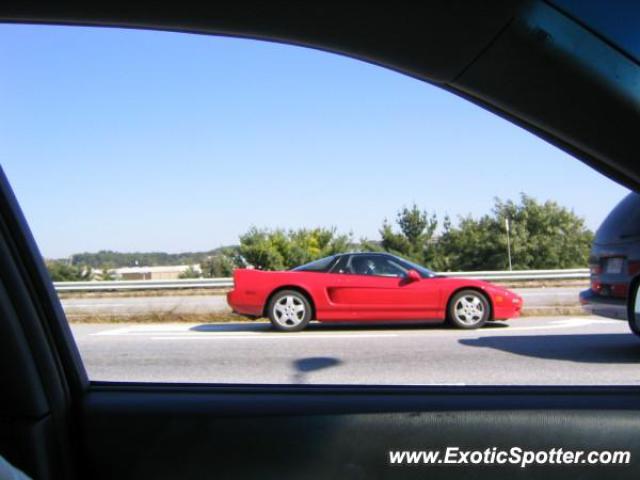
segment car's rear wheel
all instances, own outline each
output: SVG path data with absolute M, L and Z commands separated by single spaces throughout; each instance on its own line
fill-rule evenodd
M 448 314 L 448 320 L 453 326 L 463 329 L 474 329 L 482 327 L 488 320 L 490 313 L 490 306 L 486 296 L 479 292 L 474 290 L 464 290 L 455 294 L 451 299 L 449 303 Z
M 311 319 L 311 304 L 305 295 L 295 290 L 282 290 L 274 295 L 271 299 L 268 306 L 268 316 L 274 328 L 280 331 L 299 331 L 305 328 Z

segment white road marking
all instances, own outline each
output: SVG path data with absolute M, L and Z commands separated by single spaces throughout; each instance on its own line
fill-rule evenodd
M 91 336 L 106 336 L 125 335 L 131 331 L 131 329 L 129 328 L 119 328 L 121 329 L 117 329 L 107 330 L 103 331 L 89 334 Z
M 90 334 L 91 336 L 116 335 L 123 335 L 140 333 L 143 334 L 158 332 L 170 332 L 189 331 L 195 326 L 191 324 L 168 324 L 164 325 L 147 325 L 121 328 L 105 330 L 103 331 Z
M 571 319 L 557 320 L 553 321 L 546 325 L 529 326 L 521 327 L 511 327 L 501 330 L 500 333 L 507 333 L 515 331 L 542 330 L 554 329 L 575 328 L 595 324 L 620 324 L 621 322 L 617 320 L 595 319 L 583 319 L 569 318 Z M 479 330 L 476 332 L 486 332 L 486 330 Z
M 565 292 L 522 292 L 518 295 L 526 299 L 527 297 L 544 296 L 550 297 L 553 296 L 566 296 L 577 297 L 576 293 L 573 291 Z
M 303 334 L 291 335 L 278 333 L 272 334 L 250 335 L 238 335 L 198 334 L 196 335 L 192 334 L 177 336 L 151 336 L 150 340 L 208 340 L 251 339 L 261 339 L 265 340 L 278 339 L 331 338 L 375 338 L 398 337 L 398 334 L 360 334 L 356 335 L 348 334 Z
M 515 332 L 580 328 L 589 325 L 601 325 L 621 324 L 618 320 L 583 318 L 569 318 L 560 320 L 553 320 L 542 325 L 524 326 L 511 326 L 504 328 L 490 328 L 475 330 L 399 330 L 392 332 L 387 331 L 375 332 L 364 329 L 359 331 L 345 332 L 310 331 L 293 333 L 281 333 L 271 331 L 268 324 L 260 325 L 245 324 L 249 327 L 264 327 L 257 330 L 238 331 L 236 325 L 214 324 L 202 327 L 199 332 L 193 329 L 198 325 L 190 324 L 145 325 L 110 329 L 90 334 L 90 336 L 108 336 L 149 337 L 154 340 L 210 339 L 237 339 L 258 338 L 269 339 L 273 338 L 284 339 L 317 338 L 383 338 L 405 336 L 449 336 L 472 335 L 476 336 L 507 335 Z
M 68 309 L 79 308 L 87 308 L 120 307 L 124 307 L 131 306 L 131 304 L 116 303 L 98 304 L 84 304 L 68 303 L 62 302 L 62 306 Z
M 468 384 L 464 382 L 451 382 L 449 383 L 402 383 L 402 386 L 421 386 L 419 387 L 428 386 L 465 386 Z

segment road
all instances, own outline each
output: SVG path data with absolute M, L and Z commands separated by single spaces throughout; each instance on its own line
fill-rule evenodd
M 98 380 L 234 383 L 363 384 L 442 384 L 536 385 L 640 384 L 640 339 L 631 334 L 624 322 L 594 317 L 529 317 L 491 325 L 476 331 L 460 331 L 437 325 L 346 325 L 312 324 L 307 331 L 292 334 L 273 332 L 265 322 L 225 324 L 165 324 L 139 325 L 73 324 L 72 329 L 91 379 Z
M 65 311 L 69 314 L 88 314 L 121 315 L 143 314 L 152 312 L 199 313 L 206 313 L 228 309 L 224 295 L 211 294 L 213 295 L 180 296 L 118 297 L 88 298 L 69 298 L 62 301 Z M 530 307 L 568 306 L 577 305 L 578 293 L 586 287 L 562 287 L 513 289 L 524 298 L 525 308 Z

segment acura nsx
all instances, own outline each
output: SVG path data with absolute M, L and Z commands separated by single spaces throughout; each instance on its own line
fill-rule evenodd
M 298 331 L 304 329 L 312 319 L 323 322 L 420 321 L 448 322 L 453 326 L 464 329 L 480 328 L 489 320 L 504 320 L 519 316 L 523 303 L 522 298 L 509 290 L 483 281 L 438 275 L 424 267 L 388 253 L 349 253 L 329 256 L 287 271 L 266 271 L 255 269 L 237 269 L 234 273 L 234 289 L 226 295 L 228 303 L 234 312 L 251 318 L 268 317 L 275 329 L 283 331 Z

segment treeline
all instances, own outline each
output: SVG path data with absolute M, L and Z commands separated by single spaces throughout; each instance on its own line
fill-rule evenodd
M 424 265 L 436 271 L 506 270 L 509 266 L 508 245 L 509 241 L 513 269 L 557 269 L 586 267 L 593 236 L 581 217 L 552 201 L 541 203 L 523 193 L 518 202 L 496 199 L 491 212 L 479 218 L 461 217 L 455 226 L 449 216 L 444 215 L 441 225 L 438 216 L 414 205 L 401 209 L 393 221 L 384 220 L 379 231 L 379 240 L 362 239 L 355 244 L 349 235 L 339 234 L 333 229 L 306 229 L 294 231 L 253 229 L 241 237 L 239 251 L 242 257 L 257 268 L 269 270 L 287 269 L 326 255 L 349 250 L 368 251 L 383 251 L 399 255 Z M 507 237 L 507 220 L 510 229 Z
M 581 217 L 552 201 L 541 203 L 523 193 L 518 201 L 496 199 L 491 212 L 478 218 L 470 216 L 460 217 L 455 225 L 448 215 L 438 216 L 414 205 L 402 208 L 392 221 L 385 219 L 381 225 L 378 239 L 362 239 L 355 241 L 350 234 L 338 233 L 335 228 L 308 228 L 293 230 L 252 228 L 241 236 L 239 246 L 224 247 L 205 252 L 170 254 L 161 252 L 141 253 L 124 253 L 105 251 L 72 255 L 71 262 L 47 262 L 53 280 L 80 280 L 92 278 L 91 269 L 102 269 L 102 280 L 111 277 L 110 269 L 125 266 L 142 266 L 200 264 L 202 273 L 188 269 L 181 277 L 229 277 L 235 268 L 249 265 L 263 270 L 277 270 L 288 269 L 332 254 L 353 251 L 383 251 L 393 253 L 424 265 L 436 271 L 506 270 L 509 265 L 508 246 L 510 247 L 512 266 L 515 270 L 576 268 L 586 267 L 593 236 Z
M 523 193 L 518 202 L 496 199 L 491 212 L 479 218 L 468 216 L 459 218 L 455 227 L 448 216 L 443 216 L 441 233 L 437 236 L 438 218 L 417 207 L 403 208 L 397 215 L 394 224 L 385 221 L 380 229 L 381 242 L 374 244 L 365 241 L 361 246 L 365 249 L 377 249 L 399 254 L 427 266 L 436 271 L 506 270 L 509 266 L 508 245 L 511 252 L 512 266 L 515 270 L 581 268 L 586 267 L 594 233 L 586 227 L 583 219 L 570 210 L 552 201 L 541 203 Z
M 226 276 L 238 263 L 235 257 L 238 246 L 229 247 L 220 247 L 206 252 L 186 252 L 173 254 L 164 252 L 139 252 L 125 253 L 105 250 L 94 253 L 81 253 L 72 255 L 69 259 L 46 259 L 45 263 L 53 281 L 64 281 L 115 280 L 115 268 L 130 267 L 188 265 L 201 264 L 202 274 L 190 268 L 181 277 L 186 278 L 205 276 Z
M 222 247 L 213 250 L 202 252 L 186 252 L 173 254 L 164 252 L 137 252 L 127 253 L 105 250 L 94 253 L 80 253 L 72 255 L 69 263 L 72 265 L 100 269 L 104 267 L 113 268 L 140 266 L 169 266 L 191 264 L 198 264 L 210 257 L 218 254 L 228 247 Z

